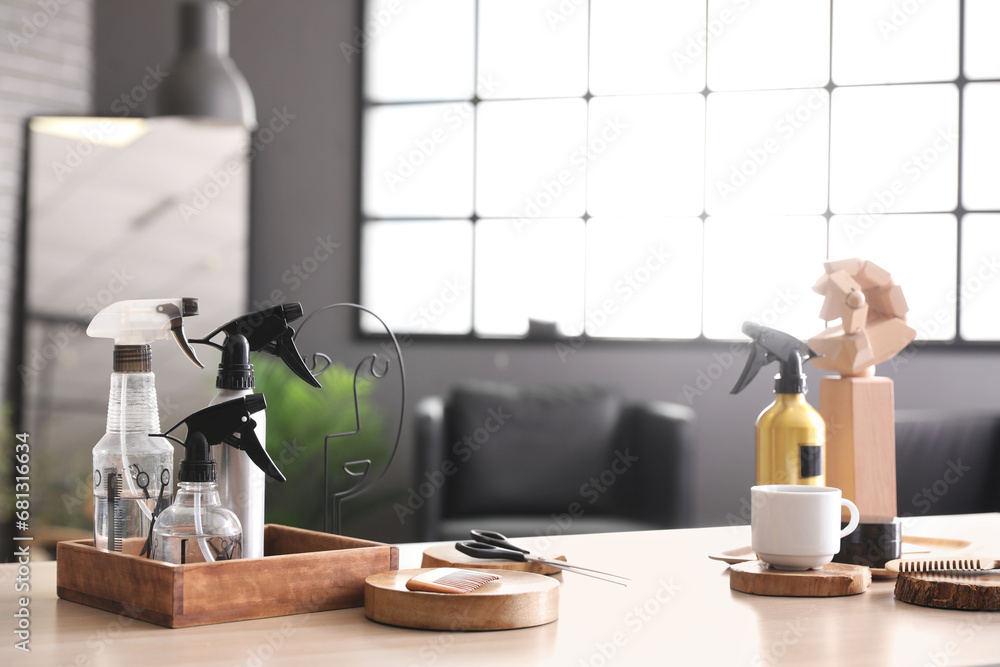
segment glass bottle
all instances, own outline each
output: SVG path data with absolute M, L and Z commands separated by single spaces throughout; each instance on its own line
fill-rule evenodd
M 157 517 L 152 534 L 152 559 L 178 564 L 238 559 L 242 557 L 242 527 L 235 513 L 222 505 L 216 481 L 216 465 L 209 452 L 209 446 L 204 436 L 198 432 L 191 434 L 185 445 L 185 457 L 180 466 L 178 491 L 174 502 Z

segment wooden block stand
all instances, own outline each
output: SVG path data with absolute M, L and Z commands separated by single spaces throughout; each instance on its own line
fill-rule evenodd
M 863 523 L 883 523 L 892 521 L 896 514 L 896 481 L 893 383 L 889 377 L 845 377 L 829 376 L 821 378 L 819 411 L 826 422 L 827 464 L 826 485 L 841 489 L 844 497 L 853 501 L 858 506 Z
M 57 594 L 61 598 L 171 628 L 176 628 L 362 606 L 364 602 L 364 580 L 369 575 L 398 569 L 398 549 L 392 545 L 271 524 L 265 526 L 265 558 L 175 565 L 138 556 L 143 540 L 128 540 L 120 554 L 96 549 L 92 540 L 67 541 L 57 544 Z

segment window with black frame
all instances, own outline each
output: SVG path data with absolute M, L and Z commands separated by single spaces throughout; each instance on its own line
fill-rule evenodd
M 918 340 L 1000 340 L 1000 262 L 1000 162 L 993 158 L 1000 150 L 1000 4 L 989 0 L 589 0 L 370 0 L 363 4 L 363 118 L 361 198 L 361 299 L 400 333 L 523 338 L 531 321 L 551 324 L 560 335 L 616 339 L 739 339 L 741 322 L 751 319 L 805 338 L 818 332 L 821 297 L 811 291 L 825 260 L 860 256 L 884 266 L 905 291 Z

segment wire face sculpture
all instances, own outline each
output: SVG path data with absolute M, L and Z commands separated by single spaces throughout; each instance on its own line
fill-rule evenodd
M 354 459 L 340 462 L 341 470 L 355 483 L 348 488 L 331 492 L 330 476 L 331 442 L 340 437 L 358 434 L 363 427 L 359 402 L 358 386 L 364 372 L 376 381 L 386 378 L 391 368 L 391 358 L 372 353 L 364 357 L 357 365 L 353 379 L 353 403 L 355 414 L 355 426 L 353 430 L 325 435 L 323 447 L 324 479 L 324 531 L 339 534 L 341 530 L 341 508 L 344 501 L 357 497 L 376 484 L 390 467 L 397 451 L 401 435 L 405 408 L 405 373 L 401 349 L 395 335 L 385 322 L 374 312 L 363 306 L 351 303 L 336 303 L 321 307 L 305 318 L 292 338 L 294 342 L 317 315 L 337 308 L 348 308 L 362 311 L 377 319 L 391 338 L 398 361 L 400 382 L 400 400 L 399 419 L 394 443 L 385 466 L 373 478 L 371 458 Z M 304 361 L 312 376 L 321 380 L 321 376 L 332 364 L 332 357 L 322 352 L 316 352 Z

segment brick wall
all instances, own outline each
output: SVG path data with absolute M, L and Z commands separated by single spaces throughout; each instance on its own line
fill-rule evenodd
M 92 0 L 0 0 L 0 358 L 5 381 L 8 373 L 9 343 L 13 327 L 20 325 L 10 319 L 16 262 L 15 247 L 20 214 L 21 175 L 23 164 L 23 127 L 25 117 L 41 114 L 86 114 L 92 112 L 93 66 L 92 29 Z M 4 400 L 5 382 L 0 382 L 0 401 Z

